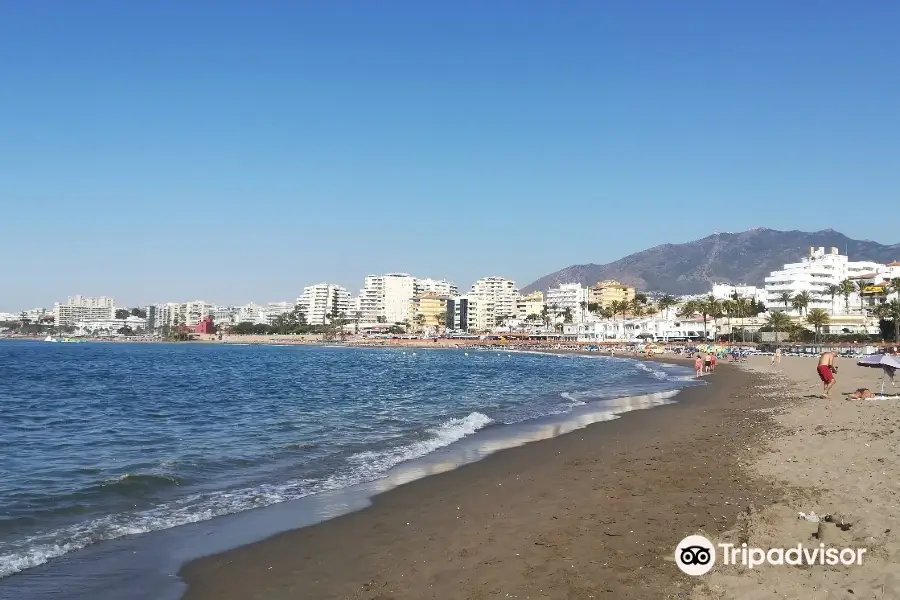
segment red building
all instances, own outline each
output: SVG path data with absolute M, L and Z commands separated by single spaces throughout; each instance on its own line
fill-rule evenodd
M 190 326 L 191 330 L 198 334 L 215 334 L 216 330 L 213 320 L 212 316 L 207 316 L 202 318 L 198 324 L 194 326 Z

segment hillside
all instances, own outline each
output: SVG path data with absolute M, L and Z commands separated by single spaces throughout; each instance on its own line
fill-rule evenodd
M 795 262 L 807 255 L 810 247 L 837 247 L 842 254 L 848 252 L 851 260 L 871 260 L 885 263 L 900 259 L 900 244 L 884 245 L 868 240 L 854 240 L 832 229 L 814 232 L 786 231 L 757 228 L 738 233 L 718 233 L 695 241 L 679 244 L 665 244 L 635 253 L 611 263 L 574 265 L 547 275 L 523 288 L 523 292 L 546 289 L 562 283 L 581 283 L 587 285 L 606 279 L 615 279 L 648 291 L 661 291 L 673 294 L 693 294 L 708 291 L 713 282 L 743 283 L 762 286 L 765 276 L 789 262 Z

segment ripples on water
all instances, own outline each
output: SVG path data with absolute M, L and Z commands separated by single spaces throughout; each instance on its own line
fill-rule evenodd
M 686 371 L 677 367 L 601 358 L 436 350 L 405 352 L 400 350 L 164 344 L 45 344 L 38 342 L 2 342 L 0 348 L 0 445 L 3 449 L 0 488 L 0 578 L 101 540 L 176 526 L 375 479 L 400 462 L 429 453 L 486 427 L 568 412 L 574 406 L 632 394 L 674 389 Z

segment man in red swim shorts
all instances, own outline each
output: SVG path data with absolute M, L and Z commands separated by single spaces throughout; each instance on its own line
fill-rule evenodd
M 834 363 L 837 355 L 833 352 L 827 351 L 821 354 L 817 367 L 818 374 L 823 383 L 824 396 L 827 397 L 830 395 L 830 391 L 836 382 L 834 374 L 838 371 Z

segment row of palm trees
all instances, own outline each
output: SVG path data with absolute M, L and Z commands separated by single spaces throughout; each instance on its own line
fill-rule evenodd
M 849 298 L 854 293 L 858 293 L 860 301 L 860 313 L 864 314 L 864 292 L 869 284 L 862 280 L 853 281 L 848 279 L 838 284 L 829 284 L 823 290 L 822 295 L 830 297 L 833 313 L 836 297 L 844 297 L 845 309 L 849 314 Z M 780 294 L 779 299 L 785 309 L 792 308 L 796 310 L 802 315 L 808 311 L 809 304 L 815 300 L 820 294 L 814 291 L 804 291 L 794 295 L 786 291 Z M 893 278 L 884 284 L 884 296 L 886 301 L 889 296 L 896 293 L 900 297 L 900 278 Z

